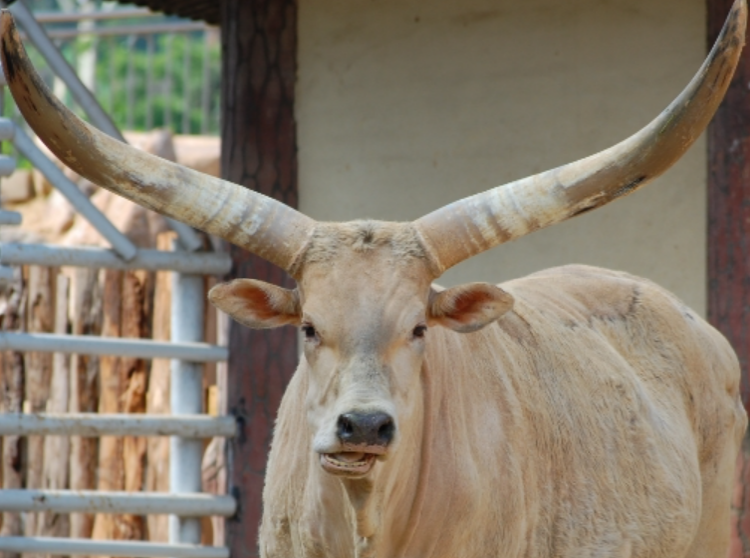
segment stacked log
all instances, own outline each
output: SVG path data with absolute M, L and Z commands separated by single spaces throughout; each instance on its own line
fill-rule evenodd
M 69 469 L 70 439 L 66 436 L 47 436 L 44 441 L 44 459 L 42 485 L 44 489 L 61 490 L 69 487 Z M 52 359 L 52 375 L 50 383 L 50 397 L 45 408 L 47 413 L 67 413 L 70 390 L 70 356 L 60 353 L 54 353 Z M 57 334 L 67 334 L 69 324 L 68 313 L 70 280 L 67 276 L 59 274 L 56 278 L 55 307 L 53 332 Z M 68 515 L 52 512 L 42 512 L 39 520 L 38 535 L 48 537 L 61 537 L 68 536 L 70 532 L 70 523 Z
M 24 361 L 22 353 L 6 351 L 1 356 L 2 370 L 0 377 L 0 412 L 8 413 L 21 412 L 24 393 Z M 2 440 L 2 462 L 0 468 L 2 479 L 2 488 L 7 489 L 17 489 L 23 487 L 23 460 L 22 439 L 18 436 L 4 436 Z M 8 290 L 6 304 L 2 318 L 2 330 L 17 330 L 24 329 L 25 321 L 25 292 L 23 278 L 19 272 Z M 18 536 L 22 534 L 22 525 L 20 513 L 6 512 L 2 514 L 2 524 L 0 528 L 0 536 Z M 20 558 L 20 554 L 6 553 L 5 558 Z
M 97 269 L 76 268 L 72 273 L 70 304 L 71 327 L 73 335 L 100 335 L 102 326 L 102 298 Z M 97 411 L 99 396 L 99 357 L 75 354 L 71 356 L 70 366 L 71 370 L 70 398 L 68 406 L 70 412 L 92 413 Z M 70 488 L 74 490 L 90 490 L 96 488 L 97 458 L 98 439 L 73 436 L 70 440 Z M 93 530 L 94 518 L 93 514 L 75 513 L 70 515 L 70 536 L 76 538 L 89 538 Z
M 28 269 L 27 330 L 33 333 L 50 333 L 53 329 L 55 302 L 54 301 L 56 269 L 31 265 Z M 24 359 L 25 377 L 24 388 L 25 396 L 23 410 L 28 413 L 37 413 L 45 411 L 50 394 L 50 384 L 52 372 L 52 353 L 27 352 Z M 45 462 L 44 449 L 44 436 L 29 436 L 27 440 L 26 455 L 26 488 L 38 489 L 43 487 L 43 467 Z M 38 521 L 40 518 L 38 513 L 27 513 L 24 522 L 24 532 L 26 536 L 36 536 L 39 531 Z
M 147 336 L 146 317 L 146 301 L 148 289 L 149 274 L 141 272 L 106 270 L 104 274 L 104 321 L 102 331 L 102 336 L 113 337 L 140 338 Z M 100 390 L 99 413 L 143 413 L 146 409 L 147 363 L 143 359 L 116 357 L 101 357 L 100 362 Z M 127 437 L 102 437 L 100 441 L 98 465 L 99 470 L 98 489 L 112 491 L 139 491 L 143 488 L 146 450 L 145 438 Z M 93 539 L 140 540 L 144 538 L 145 528 L 143 517 L 130 514 L 116 515 L 99 513 L 94 522 Z
M 151 437 L 147 443 L 147 457 L 146 490 L 156 492 L 169 492 L 169 437 Z M 154 340 L 169 341 L 171 334 L 170 322 L 171 308 L 171 273 L 167 272 L 156 272 L 153 312 L 152 335 Z M 170 414 L 170 361 L 165 359 L 154 359 L 152 362 L 147 396 L 146 411 L 150 414 Z M 152 515 L 147 518 L 149 539 L 158 542 L 168 542 L 168 517 L 164 515 Z M 157 236 L 157 249 L 166 251 L 170 250 L 176 238 L 176 233 L 166 232 Z

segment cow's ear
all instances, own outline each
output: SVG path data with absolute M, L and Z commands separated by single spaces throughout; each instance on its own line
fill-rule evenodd
M 439 292 L 432 290 L 428 306 L 428 325 L 440 325 L 462 333 L 474 332 L 480 329 L 499 318 L 513 307 L 514 300 L 511 295 L 497 286 L 486 283 L 470 283 L 453 287 Z
M 296 290 L 289 290 L 260 281 L 249 279 L 237 279 L 227 283 L 219 284 L 211 289 L 208 294 L 209 301 L 240 323 L 251 328 L 260 329 L 272 328 L 285 325 L 299 325 L 301 313 L 298 294 Z

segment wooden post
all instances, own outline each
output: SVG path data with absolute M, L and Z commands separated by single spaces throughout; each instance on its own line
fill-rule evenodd
M 169 492 L 169 437 L 151 437 L 147 442 L 148 467 L 146 474 L 146 490 L 156 492 Z M 165 359 L 154 359 L 152 363 L 146 404 L 148 414 L 170 414 L 170 384 L 170 361 Z M 171 283 L 171 272 L 157 272 L 156 277 L 152 326 L 152 335 L 155 340 L 168 341 L 170 337 Z M 149 541 L 168 542 L 168 515 L 150 515 L 147 519 Z M 172 231 L 157 235 L 157 249 L 167 251 L 171 250 L 173 242 L 177 237 Z
M 0 376 L 0 412 L 8 413 L 21 412 L 24 392 L 24 359 L 21 353 L 6 351 L 2 356 L 2 368 Z M 2 488 L 7 489 L 17 489 L 22 487 L 23 462 L 22 457 L 22 440 L 20 436 L 3 436 L 2 441 Z M 22 330 L 25 324 L 25 295 L 24 282 L 20 273 L 7 292 L 7 303 L 2 321 L 2 330 Z M 2 525 L 0 529 L 0 536 L 18 536 L 22 534 L 21 518 L 18 512 L 4 512 L 2 516 Z M 6 553 L 4 558 L 20 558 L 20 554 Z
M 222 176 L 294 207 L 297 203 L 296 133 L 294 117 L 294 96 L 296 73 L 297 4 L 295 0 L 225 0 L 221 5 L 222 49 L 222 98 L 224 110 L 222 128 Z M 261 497 L 265 468 L 273 424 L 282 393 L 296 366 L 296 332 L 293 328 L 253 331 L 232 322 L 229 334 L 228 411 L 236 415 L 241 426 L 240 434 L 229 445 L 229 492 L 239 498 L 240 512 L 227 522 L 227 543 L 233 556 L 257 556 L 257 528 L 260 521 Z M 282 270 L 236 247 L 229 247 L 235 265 L 230 277 L 250 277 L 288 287 L 293 284 Z
M 43 488 L 48 489 L 60 490 L 68 487 L 70 442 L 67 436 L 46 436 L 44 442 L 44 453 L 48 458 L 44 461 L 43 476 Z M 56 352 L 53 356 L 52 375 L 50 386 L 50 396 L 45 410 L 50 413 L 67 413 L 70 388 L 70 356 Z M 56 278 L 54 334 L 67 334 L 69 324 L 68 313 L 70 279 L 60 274 Z M 70 527 L 68 514 L 52 512 L 42 512 L 39 522 L 38 535 L 49 537 L 64 537 L 69 535 Z M 54 456 L 53 460 L 48 457 Z
M 123 281 L 121 335 L 126 338 L 147 338 L 151 328 L 147 326 L 148 314 L 147 305 L 151 275 L 144 271 L 130 271 L 125 274 Z M 148 371 L 147 362 L 140 358 L 121 358 L 125 381 L 125 391 L 122 396 L 122 413 L 144 413 L 146 409 L 146 393 L 148 382 Z M 146 437 L 125 436 L 123 440 L 123 454 L 124 490 L 130 492 L 141 491 L 145 480 Z M 118 524 L 115 539 L 142 540 L 145 534 L 144 516 L 132 514 L 124 514 L 118 517 Z
M 98 278 L 98 270 L 78 268 L 73 271 L 70 293 L 70 312 L 72 327 L 72 333 L 78 335 L 99 335 L 101 331 L 101 305 L 102 301 Z M 82 355 L 71 355 L 70 400 L 68 405 L 70 412 L 96 412 L 98 407 L 98 389 L 99 361 L 98 357 Z M 73 436 L 70 440 L 70 488 L 74 490 L 88 490 L 96 488 L 96 472 L 98 440 L 94 438 L 88 438 Z M 75 513 L 70 515 L 70 536 L 74 538 L 89 538 L 92 534 L 94 518 L 93 514 Z
M 37 266 L 28 266 L 27 331 L 34 333 L 52 333 L 54 318 L 54 283 L 57 270 L 53 268 Z M 24 412 L 36 413 L 44 411 L 49 397 L 52 368 L 52 355 L 48 353 L 28 352 L 25 356 Z M 27 436 L 26 480 L 25 488 L 37 489 L 42 487 L 44 462 L 44 436 Z M 24 532 L 26 536 L 34 536 L 38 534 L 39 513 L 27 513 L 24 522 Z M 35 554 L 28 557 L 39 556 Z
M 724 101 L 708 129 L 708 320 L 728 338 L 738 355 L 742 371 L 741 393 L 746 410 L 750 408 L 750 377 L 747 372 L 750 361 L 750 339 L 747 333 L 750 329 L 750 260 L 750 196 L 750 105 L 747 86 L 750 81 L 750 57 L 746 47 Z M 738 460 L 736 488 L 733 500 L 732 542 L 730 558 L 750 558 L 750 441 L 747 434 Z M 732 5 L 732 0 L 707 0 L 707 31 L 709 49 L 717 36 Z
M 121 437 L 109 436 L 102 436 L 99 440 L 97 490 L 116 491 L 123 489 L 123 441 Z M 100 357 L 99 376 L 98 413 L 121 413 L 121 398 L 124 391 L 122 373 L 120 367 L 120 358 L 111 356 Z M 115 270 L 103 270 L 104 281 L 103 294 L 103 318 L 101 335 L 107 337 L 121 337 L 121 325 L 123 272 Z M 115 539 L 115 516 L 111 514 L 98 514 L 95 518 L 92 534 L 93 539 Z
M 102 336 L 140 338 L 148 332 L 145 326 L 145 304 L 148 276 L 145 272 L 106 270 L 104 274 L 104 316 Z M 146 408 L 147 369 L 144 360 L 136 358 L 102 357 L 100 361 L 99 413 L 143 413 Z M 105 436 L 100 439 L 98 490 L 141 491 L 145 473 L 146 438 Z M 93 539 L 141 540 L 145 534 L 143 516 L 131 514 L 97 514 L 94 525 Z

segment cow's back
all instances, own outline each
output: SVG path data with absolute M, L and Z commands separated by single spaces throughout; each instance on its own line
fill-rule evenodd
M 538 508 L 529 548 L 555 547 L 555 556 L 710 556 L 725 547 L 729 532 L 730 496 L 734 461 L 747 421 L 738 396 L 739 368 L 735 355 L 725 338 L 672 295 L 648 281 L 622 273 L 581 266 L 568 266 L 549 270 L 501 285 L 516 297 L 515 312 L 498 322 L 504 346 L 528 359 L 529 366 L 502 370 L 511 380 L 527 425 L 526 440 L 515 439 L 514 444 L 534 444 L 527 454 L 537 477 L 528 499 Z

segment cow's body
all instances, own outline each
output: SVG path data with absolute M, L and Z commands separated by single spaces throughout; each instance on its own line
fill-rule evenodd
M 409 421 L 415 425 L 392 458 L 382 463 L 375 492 L 367 494 L 367 480 L 340 480 L 322 471 L 311 447 L 312 436 L 305 416 L 309 368 L 303 360 L 284 397 L 268 468 L 261 550 L 267 558 L 376 556 L 380 558 L 541 557 L 620 557 L 709 558 L 724 552 L 729 534 L 729 504 L 734 461 L 747 420 L 738 395 L 739 368 L 735 355 L 725 339 L 672 295 L 643 279 L 589 267 L 571 266 L 543 272 L 501 285 L 515 297 L 514 310 L 489 327 L 468 335 L 431 327 L 420 382 L 419 407 Z M 350 501 L 345 484 L 351 493 L 361 493 L 360 502 Z

